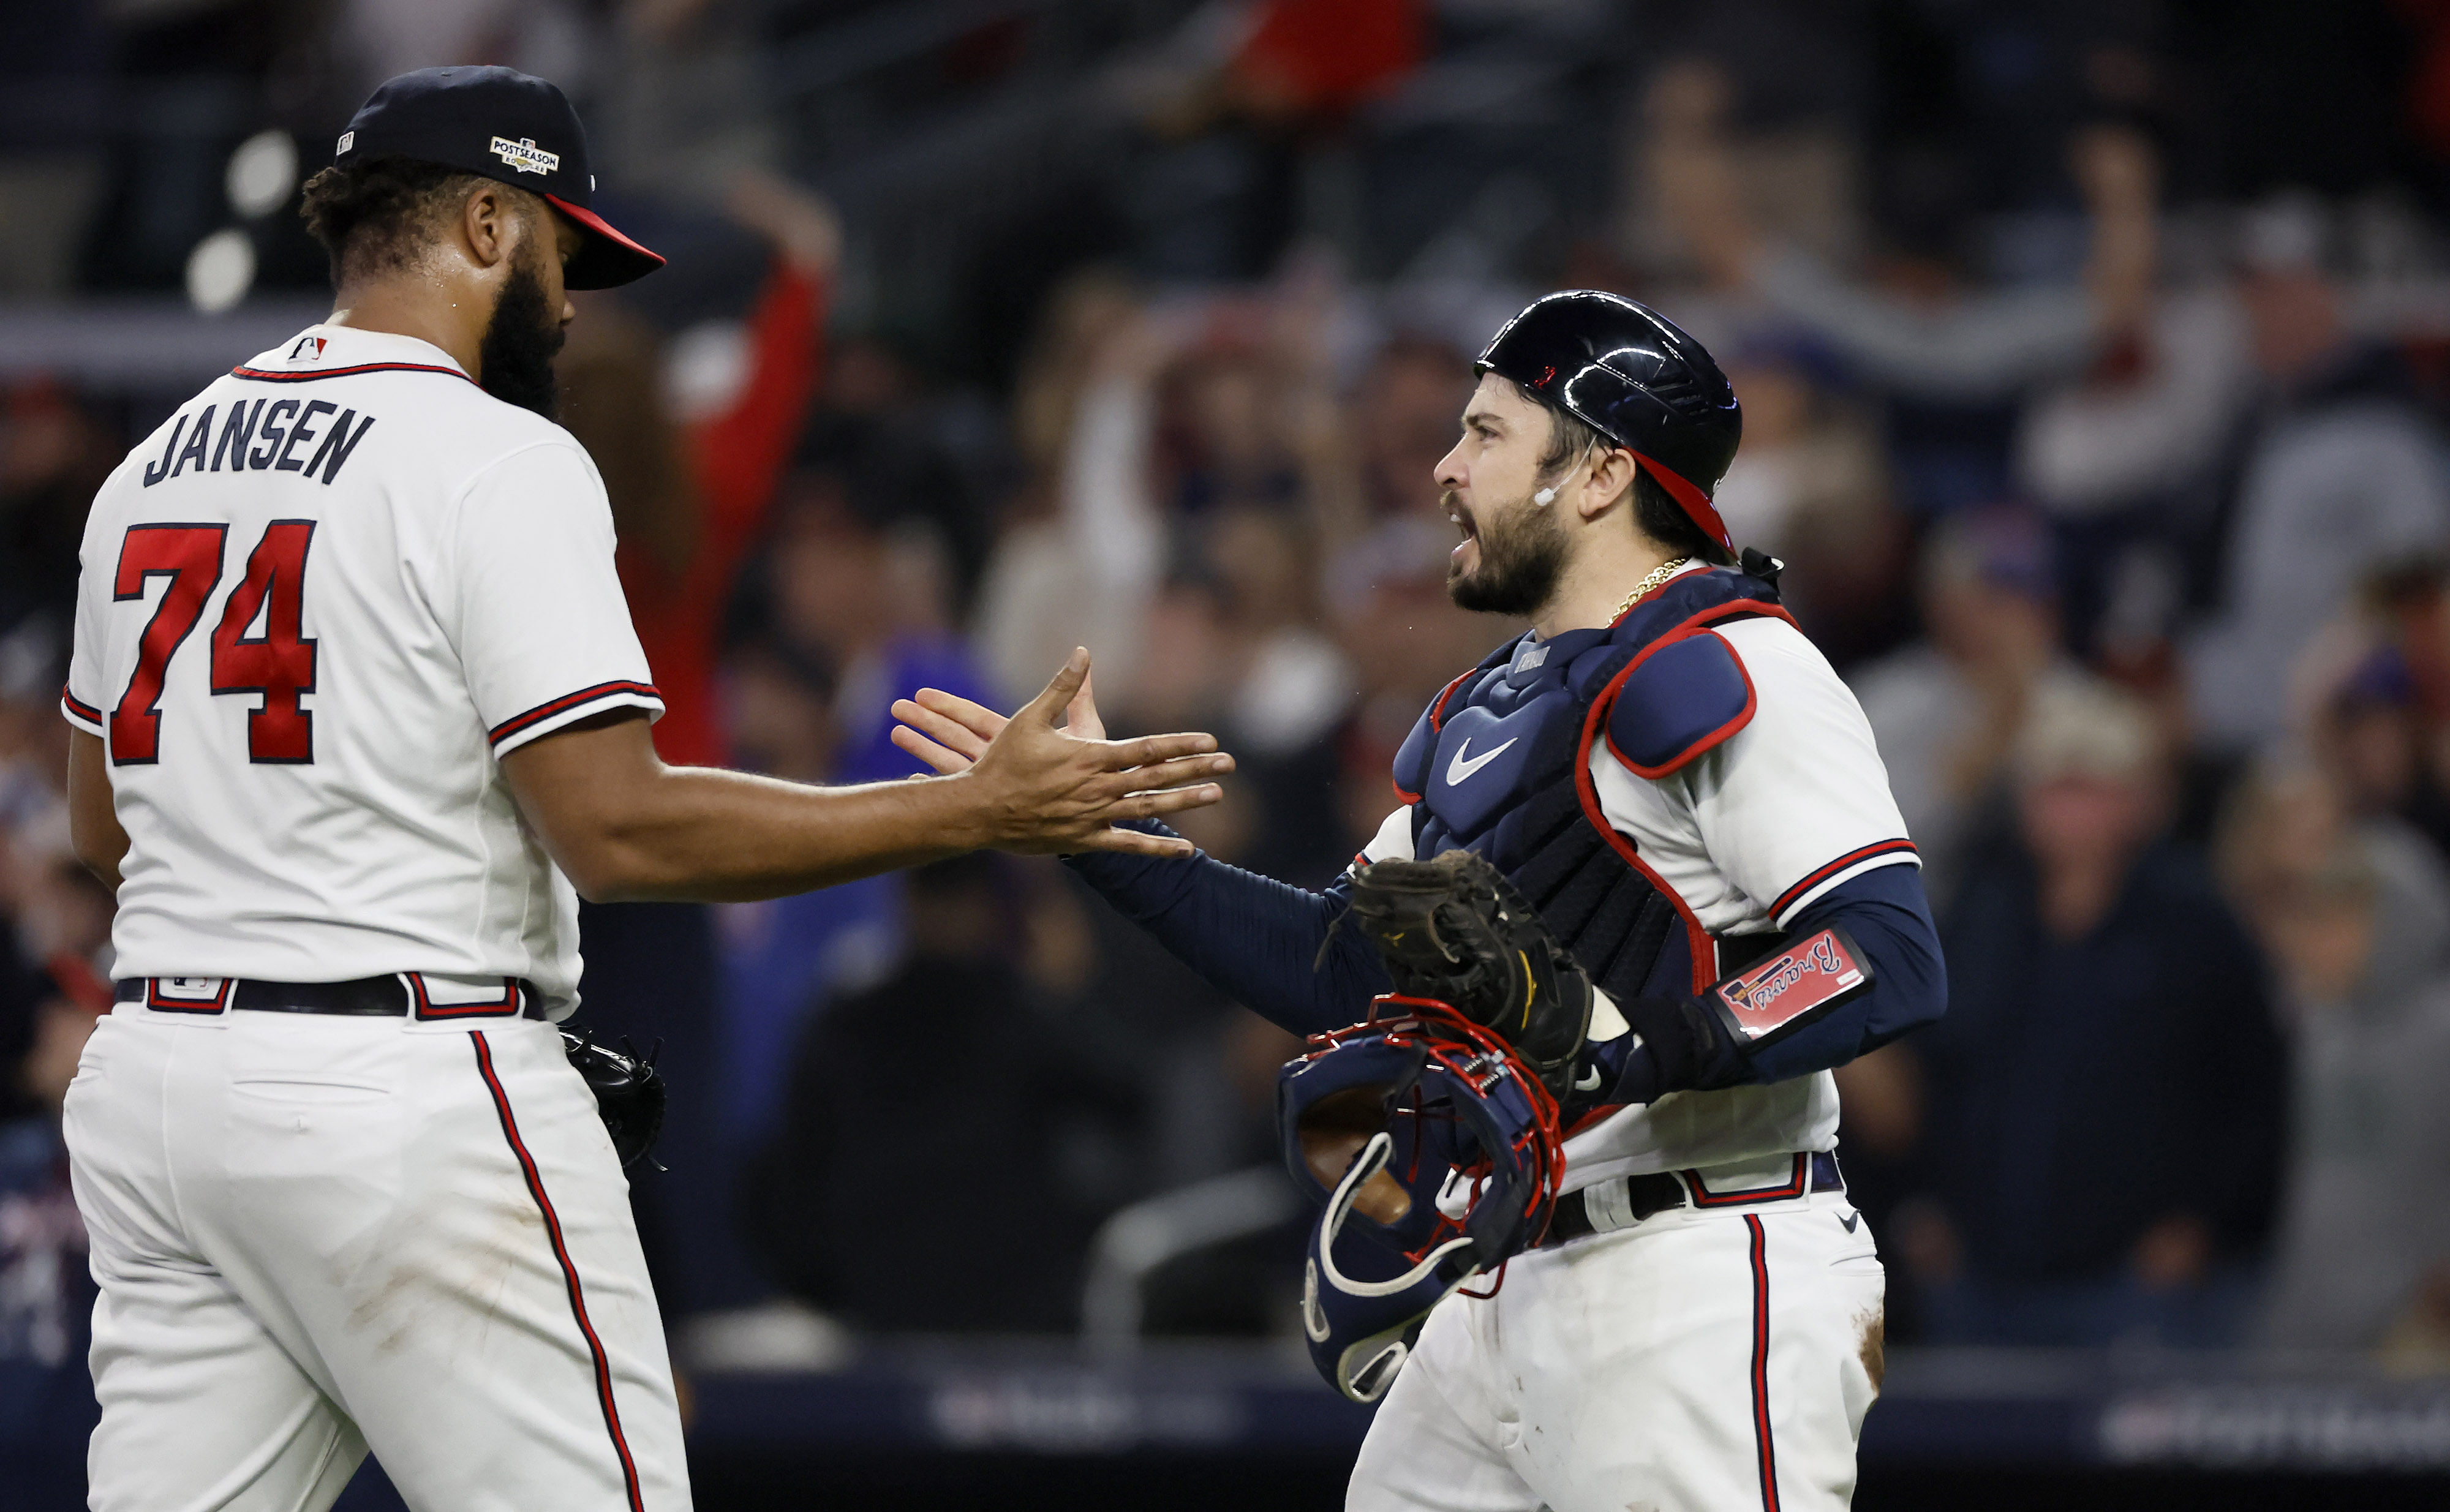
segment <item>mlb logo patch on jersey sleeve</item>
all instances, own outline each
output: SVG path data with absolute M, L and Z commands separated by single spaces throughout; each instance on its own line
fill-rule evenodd
M 1870 987 L 1873 976 L 1859 952 L 1841 929 L 1832 926 L 1806 937 L 1760 962 L 1716 983 L 1704 996 L 1740 1040 L 1756 1046 L 1786 1037 Z

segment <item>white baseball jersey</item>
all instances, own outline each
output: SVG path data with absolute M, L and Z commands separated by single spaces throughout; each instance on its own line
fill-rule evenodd
M 1604 741 L 1594 741 L 1589 760 L 1602 811 L 1689 916 L 1715 937 L 1778 930 L 1831 888 L 1877 865 L 1917 863 L 1869 727 L 1853 694 L 1809 640 L 1785 619 L 1760 617 L 1721 623 L 1711 630 L 1735 650 L 1756 693 L 1756 709 L 1744 727 L 1674 772 L 1653 781 L 1630 771 Z M 1766 1085 L 1672 1094 L 1648 1106 L 1628 1107 L 1566 1141 L 1568 1192 L 1603 1179 L 1637 1173 L 1721 1166 L 1836 1146 L 1839 1105 L 1834 1077 L 1826 1072 Z M 1359 859 L 1411 858 L 1414 826 L 1410 806 L 1391 813 Z M 1624 1033 L 1622 1018 L 1604 1002 L 1592 1029 L 1596 1038 Z
M 1637 1220 L 1624 1199 L 1592 1205 L 1593 1235 L 1514 1256 L 1493 1296 L 1459 1292 L 1439 1304 L 1373 1420 L 1346 1503 L 1354 1512 L 1468 1506 L 1479 1512 L 1688 1512 L 1744 1507 L 1840 1512 L 1852 1500 L 1857 1435 L 1879 1381 L 1884 1273 L 1872 1234 L 1842 1191 L 1822 1189 L 1795 1153 L 1834 1149 L 1839 1106 L 1833 1076 L 1825 1072 L 1767 1085 L 1679 1093 L 1616 1113 L 1566 1141 L 1568 1192 L 1618 1175 L 1687 1171 L 1687 1202 Z M 1718 623 L 1709 630 L 1732 649 L 1755 695 L 1752 718 L 1733 735 L 1662 778 L 1641 777 L 1602 739 L 1588 756 L 1600 810 L 1690 921 L 1716 938 L 1779 930 L 1826 891 L 1873 867 L 1915 862 L 1866 720 L 1825 659 L 1788 621 L 1766 616 Z M 1414 826 L 1409 806 L 1390 817 L 1363 858 L 1410 857 Z M 1604 998 L 1593 1037 L 1624 1034 L 1624 1019 Z
M 326 981 L 413 971 L 445 1002 L 500 994 L 505 977 L 533 980 L 561 1018 L 574 1006 L 579 965 L 575 894 L 521 821 L 496 763 L 508 751 L 586 716 L 623 707 L 662 711 L 613 569 L 613 531 L 603 484 L 585 451 L 559 426 L 485 394 L 438 348 L 406 337 L 320 324 L 219 379 L 180 408 L 115 471 L 97 495 L 84 537 L 73 659 L 62 705 L 72 725 L 107 740 L 117 816 L 130 838 L 114 932 L 115 975 Z

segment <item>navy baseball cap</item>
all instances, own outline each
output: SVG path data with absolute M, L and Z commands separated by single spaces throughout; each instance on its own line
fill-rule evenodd
M 397 75 L 375 89 L 338 140 L 333 163 L 340 166 L 391 157 L 431 163 L 525 188 L 543 197 L 581 230 L 584 243 L 565 268 L 565 286 L 574 289 L 608 288 L 632 281 L 662 266 L 666 260 L 616 230 L 589 207 L 594 187 L 583 127 L 564 94 L 549 81 L 501 67 L 435 67 Z

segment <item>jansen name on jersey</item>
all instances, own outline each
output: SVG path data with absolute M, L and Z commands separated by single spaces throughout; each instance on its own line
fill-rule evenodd
M 504 977 L 533 980 L 561 1017 L 574 1005 L 578 965 L 575 894 L 522 823 L 497 765 L 500 755 L 578 719 L 621 707 L 662 711 L 613 571 L 613 530 L 603 484 L 587 454 L 559 426 L 487 395 L 438 347 L 405 337 L 319 325 L 218 380 L 186 403 L 114 472 L 97 495 L 83 540 L 74 651 L 62 707 L 73 726 L 107 741 L 116 814 L 130 838 L 113 938 L 117 977 L 198 976 L 311 981 L 424 972 L 437 999 L 499 994 Z

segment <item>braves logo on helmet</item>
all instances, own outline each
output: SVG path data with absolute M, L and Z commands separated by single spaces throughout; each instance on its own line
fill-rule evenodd
M 1392 1385 L 1430 1308 L 1474 1277 L 1494 1272 L 1544 1234 L 1565 1170 L 1556 1102 L 1496 1037 L 1440 1000 L 1390 995 L 1375 999 L 1368 1021 L 1311 1040 L 1308 1052 L 1279 1074 L 1279 1129 L 1293 1175 L 1323 1202 L 1309 1240 L 1302 1306 L 1304 1330 L 1313 1361 L 1328 1380 L 1353 1401 L 1374 1402 Z

